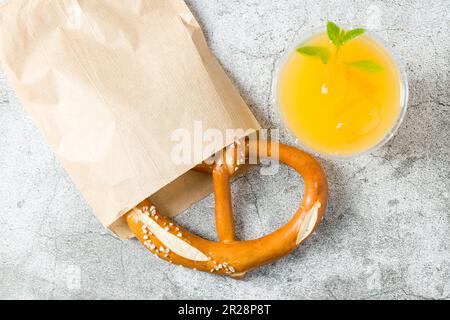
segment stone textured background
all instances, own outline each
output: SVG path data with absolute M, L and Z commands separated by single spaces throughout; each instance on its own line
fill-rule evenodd
M 184 298 L 217 299 L 225 298 L 288 299 L 392 298 L 403 299 L 429 298 L 450 299 L 450 241 L 449 222 L 450 200 L 450 111 L 450 1 L 354 1 L 188 0 L 189 5 L 203 26 L 210 45 L 264 127 L 274 128 L 280 125 L 273 100 L 271 85 L 276 63 L 282 54 L 301 33 L 313 27 L 323 26 L 327 19 L 342 23 L 368 25 L 392 47 L 405 66 L 410 85 L 409 111 L 399 132 L 389 144 L 373 154 L 350 161 L 322 161 L 330 180 L 331 198 L 326 217 L 315 236 L 288 258 L 250 273 L 243 282 L 202 274 L 168 264 L 151 256 L 136 241 L 122 242 L 109 235 L 96 220 L 1 74 L 0 85 L 0 298 L 82 298 L 138 298 L 161 299 Z M 239 238 L 254 238 L 276 229 L 289 219 L 303 191 L 298 176 L 284 166 L 275 177 L 265 177 L 254 171 L 237 180 L 233 186 Z M 176 220 L 213 240 L 213 197 L 208 197 Z M 283 134 L 283 141 L 293 143 L 288 134 Z

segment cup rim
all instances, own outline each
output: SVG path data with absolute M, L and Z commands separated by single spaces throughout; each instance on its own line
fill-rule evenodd
M 365 36 L 368 36 L 384 49 L 391 58 L 398 70 L 400 77 L 400 111 L 395 124 L 390 131 L 386 133 L 384 137 L 376 144 L 368 149 L 353 154 L 343 155 L 332 154 L 318 151 L 304 144 L 292 131 L 287 125 L 282 114 L 279 99 L 279 94 L 278 85 L 281 71 L 287 61 L 295 49 L 309 40 L 326 31 L 326 27 L 315 27 L 307 30 L 295 39 L 284 51 L 280 58 L 276 61 L 275 68 L 276 72 L 272 80 L 272 92 L 274 92 L 274 101 L 276 105 L 276 111 L 279 117 L 282 121 L 283 128 L 296 139 L 296 144 L 308 152 L 314 155 L 325 159 L 336 160 L 343 160 L 354 159 L 358 157 L 372 153 L 387 144 L 395 135 L 398 131 L 405 117 L 408 108 L 409 92 L 408 78 L 403 64 L 393 48 L 387 46 L 386 42 L 371 29 L 366 28 Z M 360 28 L 361 26 L 343 24 L 339 25 L 345 29 Z

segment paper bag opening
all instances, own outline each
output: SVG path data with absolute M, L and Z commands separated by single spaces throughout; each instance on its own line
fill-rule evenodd
M 181 129 L 193 134 L 193 123 L 200 122 L 205 129 L 213 128 L 223 133 L 230 129 L 258 130 L 258 123 L 208 47 L 200 27 L 183 0 L 136 0 L 131 2 L 100 0 L 61 0 L 57 1 L 35 0 L 15 0 L 6 2 L 0 9 L 0 61 L 7 78 L 31 116 L 42 131 L 58 158 L 102 223 L 122 238 L 130 236 L 120 217 L 147 197 L 152 196 L 162 209 L 171 215 L 177 214 L 211 192 L 211 178 L 191 171 L 193 163 L 175 164 L 171 158 L 174 131 Z M 217 152 L 235 139 L 243 138 L 243 134 L 227 138 L 212 152 Z

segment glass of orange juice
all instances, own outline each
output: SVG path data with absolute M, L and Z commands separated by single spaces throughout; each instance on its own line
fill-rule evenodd
M 279 112 L 287 127 L 297 138 L 300 145 L 311 152 L 334 158 L 348 158 L 370 152 L 383 145 L 393 136 L 403 120 L 407 107 L 408 93 L 407 78 L 392 55 L 377 37 L 360 28 L 352 29 L 344 29 L 329 21 L 327 29 L 317 30 L 303 37 L 292 50 L 289 50 L 280 63 L 274 84 Z

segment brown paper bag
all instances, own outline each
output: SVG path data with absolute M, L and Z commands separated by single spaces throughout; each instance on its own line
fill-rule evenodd
M 122 238 L 127 238 L 130 234 L 120 216 L 150 195 L 162 211 L 173 216 L 211 192 L 211 177 L 191 172 L 192 164 L 176 165 L 170 158 L 173 143 L 170 133 L 179 128 L 193 130 L 193 123 L 200 120 L 204 128 L 231 129 L 258 129 L 259 125 L 209 49 L 199 26 L 192 14 L 182 0 L 135 0 L 131 1 L 111 0 L 9 0 L 0 7 L 0 63 L 12 86 L 36 123 L 42 130 L 57 156 L 101 222 Z M 233 142 L 232 137 L 218 147 L 214 152 Z

